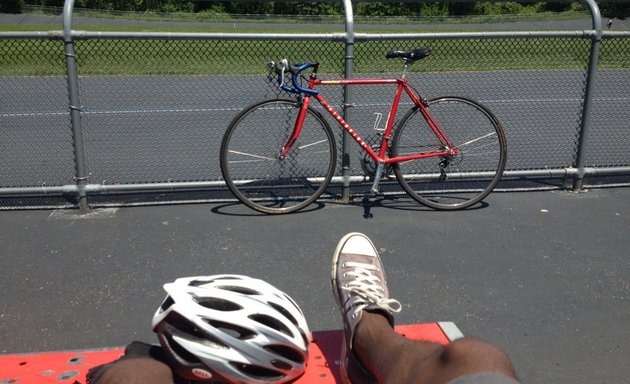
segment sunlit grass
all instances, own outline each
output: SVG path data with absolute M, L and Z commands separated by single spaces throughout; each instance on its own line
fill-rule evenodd
M 100 39 L 76 41 L 76 49 L 79 74 L 83 76 L 100 75 L 116 76 L 169 75 L 189 76 L 261 74 L 267 61 L 288 58 L 294 61 L 319 61 L 321 73 L 341 73 L 344 44 L 340 41 L 251 41 L 245 40 Z M 399 72 L 400 62 L 385 59 L 384 55 L 388 50 L 432 47 L 433 54 L 411 69 L 415 71 L 461 71 L 583 69 L 587 67 L 590 43 L 590 39 L 549 38 L 539 39 L 474 39 L 375 41 L 356 41 L 355 49 L 354 73 Z M 0 39 L 0 76 L 53 76 L 66 74 L 63 41 L 44 39 Z M 74 30 L 111 32 L 266 33 L 270 34 L 304 32 L 295 30 L 295 26 L 270 23 L 264 25 L 234 22 L 204 26 L 187 25 L 143 26 L 75 25 Z M 600 67 L 611 68 L 630 68 L 628 38 L 602 43 Z M 0 31 L 40 31 L 59 30 L 50 25 L 0 25 Z M 344 33 L 339 25 L 319 25 L 315 33 Z M 372 33 L 382 32 L 377 24 L 373 24 L 374 30 L 361 30 Z M 419 25 L 416 30 L 405 32 L 423 32 Z

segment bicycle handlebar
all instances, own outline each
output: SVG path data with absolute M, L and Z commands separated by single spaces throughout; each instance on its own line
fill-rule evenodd
M 287 59 L 282 59 L 278 64 L 271 60 L 268 64 L 269 73 L 275 72 L 277 76 L 277 81 L 281 89 L 290 93 L 300 94 L 304 93 L 311 96 L 317 95 L 320 92 L 301 86 L 300 81 L 301 74 L 305 69 L 313 68 L 313 74 L 316 74 L 318 69 L 319 63 L 306 62 L 298 65 L 291 65 Z M 285 80 L 286 74 L 290 74 L 291 84 L 287 84 Z

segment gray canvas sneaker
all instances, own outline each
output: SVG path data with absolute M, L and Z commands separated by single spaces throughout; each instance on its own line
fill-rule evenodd
M 340 308 L 344 324 L 344 339 L 341 352 L 341 376 L 344 383 L 375 383 L 373 376 L 364 368 L 352 349 L 354 332 L 358 323 L 361 319 L 363 311 L 382 313 L 393 327 L 394 322 L 393 314 L 401 311 L 401 304 L 396 300 L 390 299 L 384 269 L 377 251 L 373 244 L 368 237 L 360 233 L 349 233 L 342 238 L 338 244 L 333 257 L 331 279 L 334 296 Z

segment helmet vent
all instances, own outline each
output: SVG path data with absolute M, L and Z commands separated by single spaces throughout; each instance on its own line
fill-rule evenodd
M 188 282 L 188 286 L 195 287 L 197 287 L 205 285 L 213 282 L 216 279 L 209 279 L 207 280 L 195 280 Z
M 221 286 L 217 287 L 217 288 L 238 293 L 245 295 L 260 295 L 262 294 L 258 291 L 247 287 L 239 286 L 229 286 L 225 285 L 227 286 Z
M 240 340 L 247 340 L 256 337 L 257 333 L 246 328 L 237 325 L 215 320 L 208 319 L 204 319 L 208 324 L 218 329 L 231 336 Z
M 275 367 L 282 370 L 289 370 L 293 367 L 291 365 L 285 362 L 280 360 L 275 359 L 270 361 L 270 363 Z
M 281 332 L 290 337 L 293 336 L 290 330 L 283 323 L 276 319 L 272 317 L 265 315 L 259 314 L 254 315 L 250 315 L 249 318 L 255 321 L 275 330 Z
M 229 349 L 229 347 L 224 344 L 214 336 L 200 329 L 194 324 L 175 312 L 172 312 L 167 318 L 165 322 L 166 331 L 172 336 L 198 343 L 210 348 L 219 349 Z
M 267 350 L 275 354 L 299 364 L 304 364 L 304 354 L 301 353 L 293 348 L 281 345 L 271 345 L 263 347 Z M 278 368 L 282 368 L 279 365 Z M 285 364 L 287 363 L 282 363 Z
M 297 320 L 284 308 L 283 307 L 271 302 L 268 302 L 269 305 L 279 312 L 285 317 L 292 323 L 297 326 L 298 324 Z
M 174 300 L 170 297 L 172 296 L 167 296 L 166 298 L 161 305 L 160 308 L 163 311 L 167 310 L 168 308 L 174 304 Z
M 243 309 L 241 306 L 231 301 L 215 297 L 193 297 L 193 300 L 198 304 L 204 307 L 209 309 L 228 312 L 231 311 L 235 311 Z
M 194 355 L 181 346 L 174 340 L 171 335 L 164 335 L 165 337 L 161 340 L 167 343 L 169 349 L 172 356 L 179 364 L 192 365 L 198 364 L 202 364 L 200 360 Z
M 272 382 L 281 380 L 286 376 L 277 371 L 264 368 L 259 366 L 239 363 L 231 363 L 233 366 L 235 368 L 245 375 L 248 376 L 254 380 L 263 381 L 268 381 Z

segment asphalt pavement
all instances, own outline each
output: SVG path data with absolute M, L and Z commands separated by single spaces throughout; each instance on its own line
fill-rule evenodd
M 157 341 L 149 326 L 152 316 L 163 298 L 162 284 L 182 276 L 237 273 L 263 278 L 287 292 L 303 307 L 312 330 L 340 329 L 341 323 L 329 284 L 330 261 L 337 241 L 347 232 L 359 231 L 371 236 L 381 253 L 389 278 L 392 295 L 403 303 L 403 311 L 396 317 L 399 324 L 453 320 L 463 333 L 489 339 L 509 352 L 524 383 L 626 383 L 630 376 L 628 332 L 630 317 L 630 188 L 609 188 L 577 193 L 560 191 L 492 193 L 479 208 L 456 212 L 429 211 L 406 198 L 374 199 L 370 205 L 321 202 L 298 214 L 282 216 L 261 216 L 239 204 L 195 204 L 104 209 L 82 216 L 76 211 L 29 210 L 0 212 L 0 292 L 0 353 L 90 349 L 123 345 L 132 340 Z
M 262 216 L 238 204 L 197 204 L 101 209 L 82 216 L 75 211 L 30 210 L 0 211 L 0 353 L 18 353 L 99 348 L 124 345 L 132 340 L 157 341 L 150 328 L 151 317 L 165 295 L 160 285 L 182 276 L 227 273 L 241 273 L 264 279 L 290 294 L 301 305 L 313 330 L 340 329 L 341 323 L 329 284 L 330 262 L 336 242 L 347 232 L 358 231 L 368 234 L 380 250 L 388 274 L 392 296 L 403 303 L 403 311 L 396 317 L 399 324 L 452 320 L 465 335 L 482 337 L 503 347 L 512 357 L 523 383 L 620 384 L 628 382 L 630 299 L 630 188 L 608 188 L 576 193 L 562 191 L 492 193 L 479 208 L 458 212 L 439 212 L 426 209 L 406 198 L 374 199 L 370 206 L 321 202 L 300 213 L 286 216 Z M 60 17 L 28 15 L 16 22 L 0 14 L 0 24 L 49 23 L 60 29 Z M 615 20 L 614 28 L 628 30 L 628 20 Z M 536 30 L 537 26 L 517 26 L 526 30 Z M 590 28 L 590 24 L 566 28 Z

